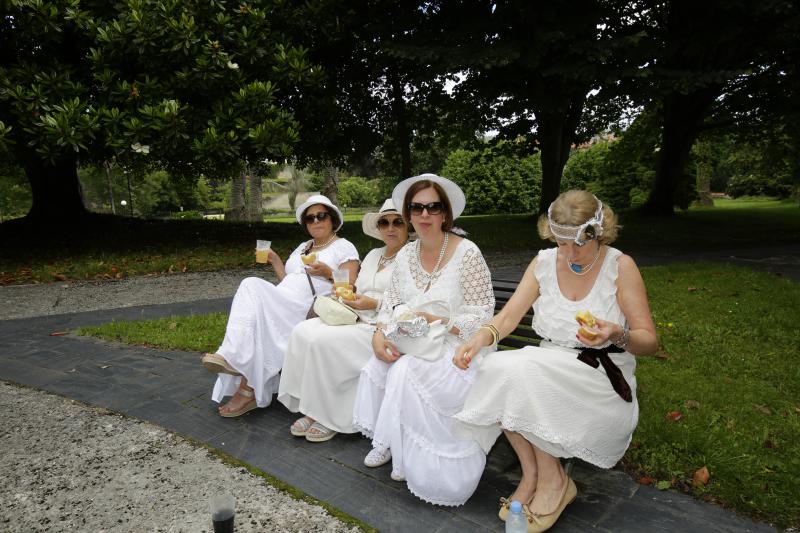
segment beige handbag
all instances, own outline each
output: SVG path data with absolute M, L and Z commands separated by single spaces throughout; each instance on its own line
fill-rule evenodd
M 329 296 L 318 296 L 314 301 L 313 310 L 320 319 L 328 325 L 334 326 L 337 325 L 351 325 L 356 323 L 358 319 L 358 314 L 350 307 Z

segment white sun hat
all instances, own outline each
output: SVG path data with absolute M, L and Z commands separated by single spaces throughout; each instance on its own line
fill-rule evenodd
M 323 195 L 313 195 L 296 208 L 296 219 L 300 225 L 304 225 L 302 218 L 304 211 L 309 207 L 313 205 L 320 204 L 330 207 L 337 213 L 339 220 L 339 226 L 333 229 L 337 231 L 342 227 L 343 221 L 343 216 L 339 208 L 330 201 L 330 199 Z
M 381 239 L 381 234 L 377 227 L 378 220 L 385 214 L 396 214 L 402 216 L 402 215 L 395 207 L 395 205 L 391 198 L 385 200 L 378 212 L 372 212 L 364 214 L 362 221 L 362 229 L 365 234 L 376 239 Z
M 409 188 L 418 181 L 427 180 L 439 184 L 445 192 L 451 205 L 453 221 L 463 213 L 466 202 L 465 196 L 461 188 L 454 182 L 446 178 L 431 173 L 427 173 L 405 179 L 397 184 L 392 193 L 392 199 L 395 205 L 402 207 L 405 196 Z

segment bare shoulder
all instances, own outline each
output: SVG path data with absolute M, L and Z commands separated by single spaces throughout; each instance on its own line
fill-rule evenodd
M 627 275 L 634 273 L 639 273 L 638 267 L 632 257 L 626 254 L 621 253 L 617 258 L 618 267 L 620 274 Z

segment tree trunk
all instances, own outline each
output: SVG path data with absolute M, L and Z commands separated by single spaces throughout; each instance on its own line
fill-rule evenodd
M 77 173 L 76 159 L 72 157 L 66 157 L 53 163 L 36 159 L 25 164 L 25 171 L 31 188 L 32 198 L 32 206 L 27 215 L 28 219 L 33 220 L 71 222 L 76 218 L 85 216 L 87 212 L 82 200 L 80 184 Z
M 674 205 L 684 208 L 688 207 L 687 187 L 685 169 L 689 159 L 691 148 L 698 134 L 704 116 L 719 92 L 718 87 L 708 87 L 688 94 L 672 93 L 664 98 L 662 137 L 653 186 L 648 199 L 643 208 L 645 212 L 658 215 L 672 215 Z
M 710 187 L 712 168 L 710 144 L 704 141 L 699 141 L 695 146 L 695 152 L 697 159 L 696 186 L 699 199 L 699 204 L 704 207 L 714 207 L 714 202 L 711 193 Z
M 231 195 L 229 209 L 225 214 L 225 219 L 232 221 L 239 221 L 244 219 L 245 207 L 246 171 L 242 170 L 239 174 L 232 177 L 231 190 Z
M 336 166 L 326 166 L 323 170 L 325 180 L 323 186 L 322 194 L 328 197 L 331 201 L 333 203 L 338 205 L 337 199 L 338 193 L 338 175 L 337 177 L 338 170 Z
M 115 201 L 113 192 L 112 169 L 112 165 L 110 161 L 107 160 L 103 162 L 103 167 L 105 171 L 108 184 L 109 192 L 109 198 L 112 214 L 116 214 L 115 205 Z
M 250 172 L 249 175 L 250 180 L 249 187 L 249 200 L 248 198 L 249 207 L 248 211 L 249 215 L 248 220 L 252 221 L 261 222 L 263 221 L 263 206 L 262 195 L 263 183 L 262 176 L 258 174 Z
M 404 85 L 397 76 L 391 76 L 392 96 L 392 113 L 394 118 L 396 131 L 396 142 L 400 153 L 401 165 L 401 180 L 410 177 L 412 173 L 411 154 L 411 150 L 410 146 L 411 142 L 404 91 Z
M 541 153 L 542 177 L 541 195 L 538 210 L 539 215 L 546 214 L 550 205 L 560 193 L 560 185 L 564 167 L 569 157 L 570 150 L 578 126 L 585 101 L 585 95 L 588 91 L 582 89 L 574 91 L 573 97 L 569 102 L 565 102 L 565 110 L 541 110 L 535 113 Z

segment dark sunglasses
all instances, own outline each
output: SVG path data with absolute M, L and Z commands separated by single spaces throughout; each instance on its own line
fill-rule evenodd
M 408 204 L 408 209 L 412 215 L 422 215 L 423 210 L 427 210 L 428 214 L 432 215 L 436 215 L 442 213 L 444 207 L 442 202 L 433 202 L 426 204 L 413 202 Z
M 377 220 L 377 226 L 380 228 L 387 228 L 390 224 L 397 228 L 405 226 L 405 221 L 401 218 L 394 218 L 391 222 L 387 219 L 382 218 Z
M 320 222 L 325 220 L 331 215 L 327 212 L 320 212 L 316 214 L 308 214 L 303 216 L 303 220 L 305 224 L 312 224 L 315 220 Z

